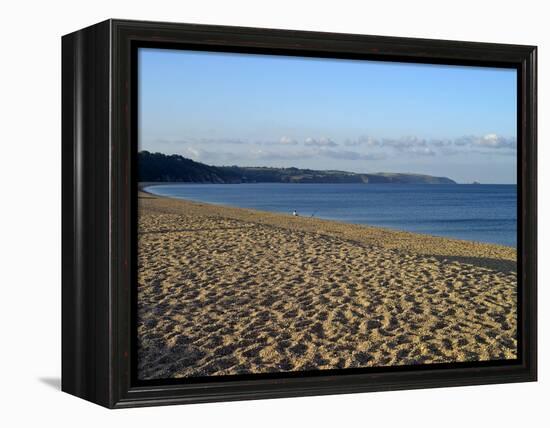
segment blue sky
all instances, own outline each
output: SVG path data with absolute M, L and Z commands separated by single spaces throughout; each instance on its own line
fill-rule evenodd
M 516 183 L 516 70 L 508 69 L 413 64 L 223 53 L 215 53 L 141 48 L 139 54 L 139 149 L 170 154 L 175 153 L 212 165 L 274 166 L 345 170 L 359 172 L 408 172 L 447 176 L 461 182 Z

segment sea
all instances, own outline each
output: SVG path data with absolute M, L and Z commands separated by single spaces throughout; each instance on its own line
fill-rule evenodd
M 148 186 L 147 191 L 157 195 L 215 204 L 290 214 L 295 210 L 299 216 L 320 218 L 355 224 L 378 226 L 399 230 L 516 247 L 517 237 L 517 185 L 456 184 L 448 185 L 398 184 L 292 184 L 283 183 L 202 184 L 179 183 Z

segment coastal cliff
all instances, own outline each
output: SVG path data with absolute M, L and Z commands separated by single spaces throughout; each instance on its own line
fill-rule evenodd
M 182 182 L 205 183 L 351 183 L 378 184 L 457 184 L 452 179 L 445 177 L 436 177 L 428 175 L 401 173 L 358 173 L 334 170 L 318 170 L 294 168 L 254 167 L 228 166 L 212 166 L 197 162 L 179 155 L 167 155 L 159 153 L 151 153 L 146 150 L 138 153 L 139 182 Z

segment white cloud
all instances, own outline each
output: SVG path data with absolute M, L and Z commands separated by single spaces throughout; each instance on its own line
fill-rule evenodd
M 328 138 L 324 137 L 317 139 L 309 137 L 305 140 L 304 144 L 307 146 L 322 147 L 334 147 L 338 146 L 338 144 L 332 140 Z
M 279 143 L 283 145 L 297 145 L 298 143 L 296 140 L 286 136 L 284 136 L 280 138 Z
M 388 138 L 378 138 L 363 136 L 353 140 L 346 140 L 344 144 L 349 147 L 366 147 L 379 149 L 389 154 L 393 152 L 394 155 L 404 154 L 423 155 L 434 156 L 439 154 L 444 155 L 451 155 L 465 153 L 489 154 L 499 150 L 507 151 L 507 154 L 514 154 L 516 149 L 516 139 L 500 136 L 494 133 L 490 133 L 482 136 L 464 136 L 454 139 L 425 139 L 414 136 L 401 137 L 396 139 Z
M 197 149 L 193 147 L 188 147 L 184 149 L 183 152 L 185 152 L 191 156 L 192 156 L 199 159 L 203 156 L 205 152 L 201 150 Z
M 335 150 L 321 149 L 316 152 L 320 156 L 328 157 L 333 159 L 350 160 L 378 160 L 383 159 L 387 156 L 383 153 L 363 153 L 355 151 L 339 150 Z
M 191 137 L 187 138 L 166 138 L 144 139 L 144 146 L 153 145 L 194 145 L 198 144 L 203 145 L 237 145 L 248 144 L 249 142 L 243 139 L 233 138 L 196 138 Z
M 412 147 L 407 149 L 406 150 L 407 153 L 416 154 L 423 156 L 435 156 L 437 153 L 432 149 L 428 147 Z
M 333 139 L 326 137 L 309 137 L 301 141 L 289 136 L 283 136 L 278 139 L 269 140 L 251 141 L 230 138 L 204 139 L 156 140 L 160 145 L 157 150 L 168 153 L 178 152 L 184 156 L 206 163 L 237 163 L 247 161 L 260 161 L 312 159 L 316 157 L 340 160 L 359 161 L 388 159 L 405 159 L 409 157 L 445 157 L 465 155 L 488 156 L 486 155 L 512 156 L 516 154 L 516 142 L 515 138 L 501 136 L 495 133 L 490 133 L 480 136 L 464 136 L 452 139 L 427 139 L 414 136 L 407 136 L 399 138 L 378 138 L 370 136 L 361 136 L 355 139 L 346 139 L 341 146 Z M 168 145 L 181 144 L 176 151 Z M 234 144 L 238 146 L 224 148 L 225 144 Z
M 252 160 L 294 160 L 311 158 L 316 155 L 310 150 L 298 150 L 284 151 L 278 150 L 278 151 L 258 149 L 251 151 L 244 155 L 247 159 Z
M 205 163 L 214 162 L 237 162 L 241 160 L 242 156 L 238 153 L 234 152 L 220 151 L 214 151 L 206 150 L 192 146 L 190 147 L 185 147 L 180 150 L 178 154 L 196 161 Z
M 500 149 L 504 148 L 505 149 L 516 149 L 516 139 L 507 138 L 493 134 L 488 134 L 480 138 L 475 140 L 474 144 L 482 147 L 486 147 Z

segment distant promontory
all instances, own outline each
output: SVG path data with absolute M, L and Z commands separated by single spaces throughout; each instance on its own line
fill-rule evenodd
M 436 177 L 428 175 L 401 173 L 358 173 L 334 170 L 319 170 L 292 168 L 221 166 L 212 166 L 197 162 L 179 155 L 167 155 L 160 153 L 151 153 L 147 151 L 140 151 L 138 155 L 139 182 L 180 182 L 203 183 L 353 183 L 376 184 L 457 184 L 452 179 L 445 177 Z

